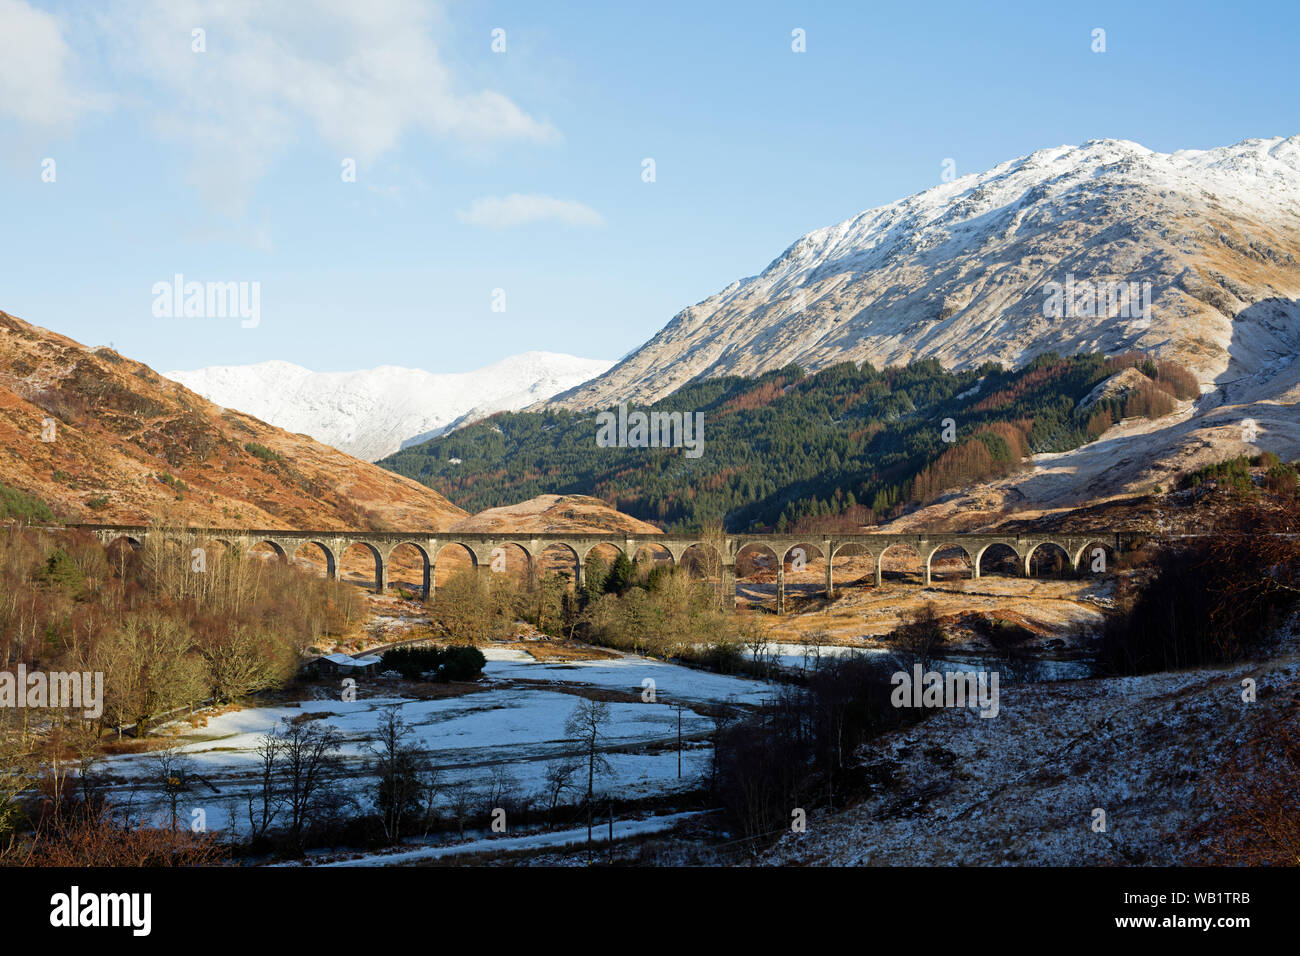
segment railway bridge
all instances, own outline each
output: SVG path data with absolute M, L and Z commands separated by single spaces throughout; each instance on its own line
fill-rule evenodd
M 951 532 L 863 533 L 830 535 L 743 533 L 710 536 L 669 534 L 569 533 L 541 533 L 333 530 L 269 530 L 202 528 L 163 529 L 158 526 L 83 524 L 72 525 L 97 536 L 106 547 L 122 539 L 136 548 L 145 546 L 152 536 L 198 545 L 210 540 L 246 552 L 266 543 L 282 561 L 291 562 L 303 546 L 314 546 L 323 554 L 327 578 L 338 579 L 340 557 L 350 548 L 361 545 L 374 561 L 374 589 L 381 594 L 386 588 L 394 550 L 409 545 L 421 558 L 424 598 L 434 597 L 434 568 L 441 552 L 454 545 L 466 551 L 474 568 L 487 572 L 501 565 L 493 559 L 515 546 L 527 557 L 529 573 L 535 573 L 544 550 L 559 549 L 572 557 L 577 587 L 583 586 L 588 555 L 600 545 L 610 546 L 633 560 L 646 549 L 678 566 L 684 562 L 719 577 L 724 595 L 729 583 L 733 594 L 737 558 L 765 553 L 775 559 L 778 611 L 785 610 L 785 565 L 824 559 L 826 592 L 833 591 L 833 560 L 840 555 L 870 556 L 874 561 L 876 586 L 882 583 L 884 556 L 893 549 L 911 549 L 923 563 L 925 585 L 930 585 L 932 562 L 938 553 L 962 551 L 971 563 L 971 577 L 979 578 L 982 557 L 993 548 L 1012 551 L 1023 574 L 1030 575 L 1033 555 L 1044 547 L 1059 548 L 1072 570 L 1109 566 L 1115 557 L 1133 548 L 1139 537 L 1135 532 L 1038 533 L 1008 534 Z M 1099 551 L 1106 560 L 1097 562 Z

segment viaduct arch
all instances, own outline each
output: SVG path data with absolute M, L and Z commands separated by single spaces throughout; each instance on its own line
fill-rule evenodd
M 1100 570 L 1108 569 L 1114 557 L 1133 549 L 1142 536 L 1135 532 L 1091 531 L 1084 533 L 989 534 L 957 532 L 897 534 L 881 533 L 841 534 L 817 537 L 774 534 L 727 534 L 711 538 L 694 535 L 626 535 L 602 533 L 559 533 L 517 534 L 442 532 L 309 531 L 196 528 L 162 531 L 148 526 L 79 524 L 69 525 L 96 535 L 105 546 L 124 538 L 134 547 L 141 547 L 155 534 L 187 541 L 218 540 L 245 552 L 265 542 L 282 561 L 291 561 L 303 544 L 314 544 L 324 553 L 327 577 L 337 579 L 340 560 L 345 550 L 359 544 L 371 554 L 375 563 L 374 589 L 381 594 L 386 588 L 394 550 L 408 544 L 420 555 L 423 566 L 423 592 L 426 599 L 434 596 L 434 566 L 442 549 L 457 544 L 469 552 L 474 567 L 485 574 L 492 571 L 494 555 L 507 546 L 518 546 L 526 556 L 532 574 L 544 550 L 560 544 L 577 556 L 577 587 L 583 587 L 587 556 L 599 545 L 610 545 L 634 560 L 638 550 L 648 545 L 667 551 L 674 566 L 680 566 L 689 549 L 712 549 L 718 561 L 723 594 L 735 592 L 735 560 L 742 549 L 766 549 L 777 556 L 777 608 L 784 611 L 785 563 L 812 547 L 825 562 L 825 593 L 833 592 L 833 557 L 847 546 L 855 545 L 874 559 L 876 586 L 882 585 L 884 553 L 895 546 L 906 546 L 922 558 L 924 585 L 931 585 L 931 562 L 938 551 L 959 547 L 971 560 L 971 578 L 979 578 L 982 555 L 993 545 L 1003 545 L 1015 553 L 1023 575 L 1030 575 L 1032 555 L 1043 544 L 1060 547 L 1073 571 L 1097 568 L 1097 550 L 1105 556 Z

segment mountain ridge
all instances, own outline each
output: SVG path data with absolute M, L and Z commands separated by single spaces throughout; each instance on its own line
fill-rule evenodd
M 590 410 L 623 401 L 654 402 L 690 381 L 727 374 L 757 375 L 796 362 L 813 372 L 845 360 L 891 366 L 933 356 L 954 369 L 993 360 L 1017 366 L 1044 352 L 1123 351 L 1135 348 L 1178 361 L 1210 384 L 1256 372 L 1270 354 L 1291 354 L 1300 342 L 1298 331 L 1259 321 L 1248 311 L 1264 301 L 1300 299 L 1300 137 L 1243 140 L 1231 146 L 1163 154 L 1122 139 L 1043 149 L 861 213 L 798 238 L 758 274 L 731 282 L 714 295 L 681 311 L 651 339 L 601 376 L 536 405 Z M 1069 277 L 1095 282 L 1151 283 L 1152 307 L 1148 325 L 1117 315 L 1047 317 L 1043 286 Z
M 422 369 L 391 365 L 346 372 L 316 372 L 284 360 L 161 373 L 220 406 L 239 409 L 275 426 L 306 435 L 370 462 L 494 413 L 536 403 L 607 370 L 612 362 L 535 349 L 511 356 L 475 370 L 459 373 L 431 373 Z

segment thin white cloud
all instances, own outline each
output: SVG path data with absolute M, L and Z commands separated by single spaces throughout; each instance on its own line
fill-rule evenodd
M 548 143 L 561 138 L 551 123 L 533 116 L 499 91 L 464 89 L 450 74 L 435 38 L 448 35 L 436 6 L 420 0 L 318 0 L 282 4 L 227 0 L 121 0 L 97 15 L 97 31 L 115 52 L 114 73 L 144 77 L 148 91 L 137 100 L 162 136 L 189 146 L 194 158 L 189 177 L 211 208 L 237 216 L 258 180 L 305 129 L 312 130 L 342 158 L 354 158 L 363 169 L 414 131 L 475 148 L 513 141 Z M 204 29 L 205 53 L 192 50 L 192 31 Z
M 84 112 L 105 106 L 108 99 L 78 88 L 69 75 L 73 57 L 61 24 L 53 15 L 35 8 L 23 0 L 0 0 L 0 114 L 10 115 L 25 123 L 37 126 L 60 127 L 69 125 Z
M 604 221 L 598 212 L 581 202 L 555 198 L 543 195 L 514 193 L 503 197 L 485 197 L 473 201 L 467 210 L 458 211 L 456 215 L 461 222 L 486 228 L 503 229 L 540 222 L 559 222 L 567 225 L 592 227 L 604 225 Z

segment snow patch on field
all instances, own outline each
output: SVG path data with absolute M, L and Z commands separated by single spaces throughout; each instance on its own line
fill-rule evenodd
M 516 837 L 504 836 L 474 840 L 445 846 L 432 846 L 385 854 L 372 854 L 350 859 L 316 863 L 315 866 L 338 867 L 409 865 L 447 857 L 483 854 L 492 854 L 571 847 L 586 844 L 588 835 L 586 827 L 530 834 Z M 681 823 L 700 815 L 697 811 L 651 817 L 641 820 L 614 820 L 614 841 L 671 830 Z M 608 843 L 608 825 L 597 825 L 591 835 L 593 844 Z
M 579 702 L 578 695 L 558 688 L 623 691 L 637 696 L 633 701 L 608 701 L 609 717 L 600 742 L 611 772 L 597 782 L 597 789 L 635 798 L 691 789 L 708 769 L 712 750 L 704 739 L 713 730 L 713 720 L 688 708 L 679 713 L 669 702 L 755 704 L 773 691 L 760 682 L 699 672 L 627 654 L 615 659 L 564 663 L 536 661 L 519 649 L 485 648 L 487 687 L 477 692 L 426 700 L 386 695 L 346 702 L 336 698 L 308 699 L 290 704 L 239 709 L 214 716 L 204 728 L 181 732 L 176 747 L 190 760 L 191 770 L 211 781 L 221 792 L 197 789 L 184 798 L 185 806 L 205 808 L 212 828 L 228 827 L 230 805 L 238 807 L 235 825 L 242 833 L 247 828 L 247 797 L 256 790 L 259 761 L 256 751 L 263 737 L 284 721 L 315 715 L 314 725 L 334 727 L 343 737 L 339 752 L 345 771 L 337 783 L 367 804 L 374 779 L 364 767 L 386 708 L 395 707 L 413 732 L 411 743 L 427 752 L 445 788 L 465 780 L 483 791 L 501 767 L 509 774 L 511 791 L 519 795 L 543 792 L 548 768 L 559 762 L 571 762 L 581 747 L 566 735 L 564 724 Z M 165 803 L 155 784 L 159 771 L 153 753 L 109 756 L 102 766 L 114 779 L 113 804 L 156 817 Z M 655 680 L 655 699 L 642 699 L 644 678 Z M 677 751 L 679 721 L 684 743 L 680 778 Z

